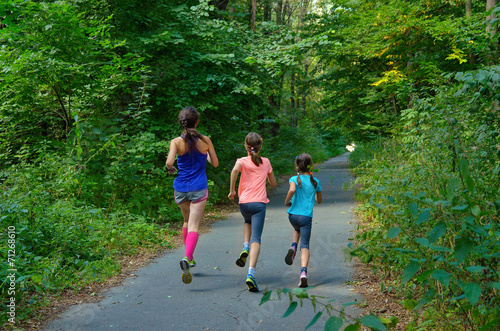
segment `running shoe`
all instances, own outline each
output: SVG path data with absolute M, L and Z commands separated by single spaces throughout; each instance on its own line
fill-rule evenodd
M 180 267 L 183 272 L 182 276 L 181 276 L 183 283 L 187 284 L 191 283 L 192 279 L 192 276 L 189 269 L 190 269 L 190 264 L 187 256 L 180 261 Z
M 300 276 L 300 280 L 298 286 L 298 287 L 303 288 L 304 288 L 308 287 L 307 276 L 306 272 L 301 272 Z
M 251 292 L 258 292 L 259 290 L 255 279 L 252 275 L 248 275 L 246 281 L 247 287 L 248 285 L 248 290 Z
M 285 258 L 285 260 L 286 264 L 291 265 L 293 264 L 293 260 L 294 260 L 296 254 L 296 250 L 294 248 L 290 247 Z
M 244 267 L 246 263 L 247 258 L 249 254 L 249 250 L 248 249 L 244 249 L 240 254 L 238 259 L 236 261 L 236 265 L 240 267 Z
M 196 267 L 196 263 L 194 259 L 194 257 L 190 262 L 190 268 Z

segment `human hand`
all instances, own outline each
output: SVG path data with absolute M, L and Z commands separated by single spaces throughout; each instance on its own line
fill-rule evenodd
M 173 165 L 170 169 L 167 169 L 169 173 L 170 174 L 174 174 L 177 170 Z
M 290 201 L 285 201 L 285 206 L 286 206 L 290 207 L 291 205 L 291 201 L 289 200 Z
M 231 191 L 228 195 L 228 198 L 232 200 L 233 200 L 236 194 L 236 193 L 235 191 Z

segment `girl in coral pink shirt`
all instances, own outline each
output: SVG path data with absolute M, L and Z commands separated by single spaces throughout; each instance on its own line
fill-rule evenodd
M 251 132 L 246 136 L 245 143 L 245 148 L 247 151 L 247 156 L 237 160 L 231 174 L 229 199 L 234 199 L 236 194 L 235 187 L 238 175 L 241 171 L 241 176 L 238 189 L 240 211 L 245 220 L 244 227 L 244 245 L 243 250 L 236 262 L 237 266 L 244 267 L 248 256 L 250 255 L 249 268 L 248 275 L 246 281 L 249 291 L 254 292 L 260 291 L 254 278 L 255 269 L 260 251 L 261 239 L 264 224 L 266 209 L 266 205 L 269 201 L 267 197 L 266 184 L 267 179 L 272 187 L 276 186 L 276 181 L 270 161 L 266 158 L 260 156 L 259 153 L 262 147 L 262 138 L 256 133 Z

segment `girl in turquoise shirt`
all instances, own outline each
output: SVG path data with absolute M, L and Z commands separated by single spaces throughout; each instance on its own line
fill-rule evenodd
M 297 249 L 297 243 L 300 237 L 301 261 L 301 270 L 298 287 L 308 287 L 307 276 L 307 268 L 310 256 L 309 245 L 312 224 L 313 208 L 315 202 L 322 203 L 322 189 L 319 180 L 312 175 L 312 169 L 313 163 L 310 154 L 303 153 L 296 158 L 297 176 L 290 178 L 289 183 L 290 187 L 285 200 L 285 205 L 291 206 L 287 211 L 289 215 L 289 221 L 294 229 L 293 236 L 293 242 L 286 255 L 285 261 L 288 265 L 292 265 Z

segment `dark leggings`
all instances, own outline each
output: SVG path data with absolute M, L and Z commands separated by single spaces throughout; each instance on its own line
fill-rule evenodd
M 239 204 L 241 214 L 244 218 L 245 222 L 251 224 L 251 230 L 252 228 L 250 243 L 261 243 L 261 236 L 263 231 L 266 209 L 266 204 L 259 202 L 253 202 L 249 203 L 243 203 Z
M 296 231 L 300 232 L 300 249 L 305 248 L 309 249 L 309 243 L 311 234 L 312 222 L 312 218 L 310 217 L 299 215 L 289 214 L 289 220 L 291 224 Z

